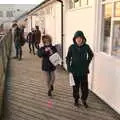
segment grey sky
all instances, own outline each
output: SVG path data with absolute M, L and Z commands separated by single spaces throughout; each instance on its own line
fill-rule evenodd
M 38 4 L 42 2 L 43 1 L 45 0 L 0 0 L 0 4 Z

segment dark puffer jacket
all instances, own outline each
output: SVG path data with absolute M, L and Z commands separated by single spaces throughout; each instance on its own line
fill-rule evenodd
M 86 45 L 86 38 L 83 36 L 82 37 L 84 38 L 83 42 L 81 46 L 78 46 L 76 42 L 75 43 L 75 38 L 80 36 L 81 37 L 80 35 L 85 35 L 83 33 L 81 34 L 79 30 L 75 35 L 73 39 L 74 44 L 72 44 L 69 48 L 68 53 L 66 59 L 67 67 L 69 72 L 73 73 L 75 76 L 79 76 L 84 75 L 89 73 L 89 65 L 94 55 L 91 49 L 87 43 Z
M 49 47 L 52 51 L 53 53 L 57 52 L 56 48 L 54 46 L 50 45 L 49 46 L 45 46 L 40 48 L 38 51 L 38 56 L 43 58 L 42 61 L 42 70 L 45 71 L 49 71 L 50 72 L 55 70 L 57 68 L 50 62 L 49 58 L 50 56 L 50 52 L 49 51 L 47 52 L 44 50 Z

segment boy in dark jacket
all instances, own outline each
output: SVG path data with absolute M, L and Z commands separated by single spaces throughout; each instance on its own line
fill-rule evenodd
M 27 38 L 29 45 L 29 49 L 30 51 L 29 50 L 30 54 L 32 50 L 34 55 L 35 55 L 35 46 L 34 48 L 35 44 L 35 32 L 33 28 L 32 29 L 30 33 L 29 31 Z
M 53 87 L 55 79 L 55 73 L 56 67 L 50 62 L 49 57 L 56 52 L 57 52 L 56 48 L 53 46 L 52 45 L 52 40 L 50 36 L 49 35 L 45 35 L 42 37 L 42 41 L 44 45 L 44 46 L 39 49 L 38 52 L 38 56 L 43 58 L 42 61 L 42 70 L 43 70 L 47 81 L 48 89 L 48 96 L 52 96 L 52 92 L 54 88 Z
M 39 30 L 39 26 L 36 26 L 35 37 L 35 45 L 37 49 L 39 49 L 39 45 L 41 41 L 41 31 Z
M 87 43 L 86 45 L 86 39 L 82 31 L 77 31 L 74 36 L 73 40 L 74 44 L 72 44 L 69 48 L 68 53 L 66 59 L 67 66 L 68 70 L 69 73 L 70 71 L 73 75 L 74 80 L 75 82 L 75 86 L 73 86 L 73 96 L 75 101 L 74 105 L 77 106 L 79 106 L 79 87 L 81 87 L 81 90 L 82 94 L 81 98 L 83 105 L 87 108 L 88 106 L 86 102 L 87 101 L 88 93 L 88 77 L 89 69 L 89 65 L 93 57 L 93 53 L 91 49 Z
M 16 57 L 15 58 L 19 60 L 23 59 L 22 58 L 22 49 L 21 40 L 22 36 L 21 38 L 22 35 L 21 30 L 18 26 L 17 24 L 15 30 L 14 35 L 14 39 L 16 51 Z

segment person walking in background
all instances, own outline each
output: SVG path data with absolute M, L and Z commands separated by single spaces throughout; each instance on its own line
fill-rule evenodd
M 23 24 L 20 28 L 20 43 L 22 47 L 25 43 L 26 42 L 24 28 L 25 30 L 25 26 Z
M 39 26 L 36 26 L 35 35 L 35 46 L 38 50 L 39 46 L 39 45 L 41 41 L 41 33 L 39 29 Z
M 72 73 L 74 79 L 75 85 L 73 87 L 73 96 L 75 101 L 74 105 L 77 106 L 79 106 L 79 89 L 81 86 L 81 91 L 82 93 L 81 98 L 83 105 L 87 108 L 88 106 L 86 100 L 87 102 L 88 94 L 88 77 L 89 69 L 89 65 L 94 55 L 91 49 L 87 43 L 86 45 L 86 39 L 83 32 L 81 31 L 77 31 L 74 36 L 73 40 L 74 44 L 72 44 L 69 48 L 68 53 L 66 59 L 67 66 L 68 72 Z
M 14 28 L 15 24 L 13 24 L 12 29 L 12 52 L 13 58 L 15 58 L 17 57 L 13 55 L 17 54 L 15 53 L 16 49 L 14 40 L 16 39 L 14 39 L 15 35 L 15 26 Z
M 35 32 L 33 28 L 32 27 L 31 32 L 28 33 L 27 38 L 29 46 L 29 50 L 30 54 L 32 51 L 35 56 L 35 46 L 34 48 L 35 44 Z
M 45 27 L 43 30 L 43 35 L 45 35 Z
M 21 32 L 21 37 L 23 40 L 24 36 L 24 30 L 25 26 L 22 25 L 20 28 Z
M 21 40 L 22 36 L 21 38 L 22 34 L 21 29 L 17 26 L 19 25 L 16 25 L 14 35 L 15 35 L 14 38 L 15 45 L 16 51 L 16 57 L 15 58 L 19 60 L 23 59 L 22 58 L 22 49 Z
M 55 73 L 56 67 L 50 62 L 49 57 L 53 54 L 57 52 L 56 48 L 53 46 L 52 45 L 52 39 L 49 35 L 45 35 L 42 37 L 42 41 L 44 45 L 44 46 L 39 49 L 38 52 L 38 56 L 43 58 L 42 61 L 42 69 L 44 72 L 46 79 L 48 87 L 48 96 L 52 96 L 52 92 L 54 88 L 53 86 L 54 86 L 55 77 Z

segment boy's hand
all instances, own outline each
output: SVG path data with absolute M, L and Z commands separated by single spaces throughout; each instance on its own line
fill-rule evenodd
M 45 48 L 45 52 L 49 52 L 51 56 L 53 53 L 53 52 L 50 47 L 46 47 L 48 48 Z
M 45 49 L 46 52 L 50 51 L 50 47 L 48 47 L 46 48 Z
M 54 54 L 52 53 L 54 52 L 50 49 L 49 53 L 50 51 L 50 55 Z

